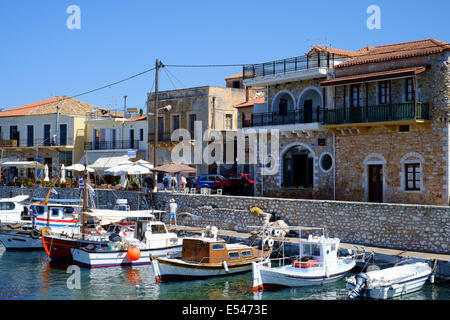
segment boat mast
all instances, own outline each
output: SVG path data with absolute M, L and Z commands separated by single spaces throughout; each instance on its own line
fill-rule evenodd
M 87 187 L 86 189 L 88 171 L 87 170 L 87 151 L 85 151 L 85 160 L 84 179 L 83 198 L 82 218 L 82 240 L 86 239 L 85 238 L 85 213 L 87 210 L 87 203 L 86 205 L 87 199 Z

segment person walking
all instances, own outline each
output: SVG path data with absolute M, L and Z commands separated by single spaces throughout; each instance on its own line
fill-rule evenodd
M 170 200 L 169 209 L 169 224 L 172 225 L 172 218 L 174 221 L 174 225 L 177 226 L 176 218 L 177 208 L 177 204 L 176 204 L 174 199 L 173 198 Z
M 177 187 L 177 180 L 175 176 L 173 175 L 170 179 L 170 185 L 172 189 L 172 192 L 176 191 L 175 190 L 176 185 Z

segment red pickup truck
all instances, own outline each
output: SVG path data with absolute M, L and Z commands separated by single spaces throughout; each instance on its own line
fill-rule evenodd
M 227 180 L 230 182 L 230 189 L 233 193 L 237 193 L 243 195 L 249 195 L 253 194 L 254 188 L 254 179 L 250 174 L 238 173 L 233 173 L 229 175 Z

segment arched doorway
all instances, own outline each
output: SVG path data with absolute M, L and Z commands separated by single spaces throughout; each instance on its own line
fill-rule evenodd
M 309 87 L 304 89 L 300 95 L 298 105 L 298 109 L 302 111 L 304 123 L 309 123 L 319 121 L 318 117 L 320 113 L 319 109 L 322 109 L 322 96 L 319 90 L 315 87 Z
M 311 151 L 304 147 L 300 145 L 291 148 L 284 154 L 283 159 L 283 186 L 287 187 L 300 188 L 313 188 L 314 168 L 314 156 Z

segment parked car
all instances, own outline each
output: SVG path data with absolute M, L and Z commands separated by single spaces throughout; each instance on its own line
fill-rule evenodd
M 250 174 L 238 173 L 233 173 L 228 176 L 229 186 L 230 184 L 230 189 L 234 193 L 240 194 L 243 195 L 252 195 L 254 190 L 254 179 Z
M 207 175 L 203 175 L 199 176 L 197 180 L 196 187 L 198 189 L 205 187 L 216 190 L 217 189 L 223 189 L 224 191 L 229 189 L 229 181 L 224 176 L 215 174 L 209 174 Z

